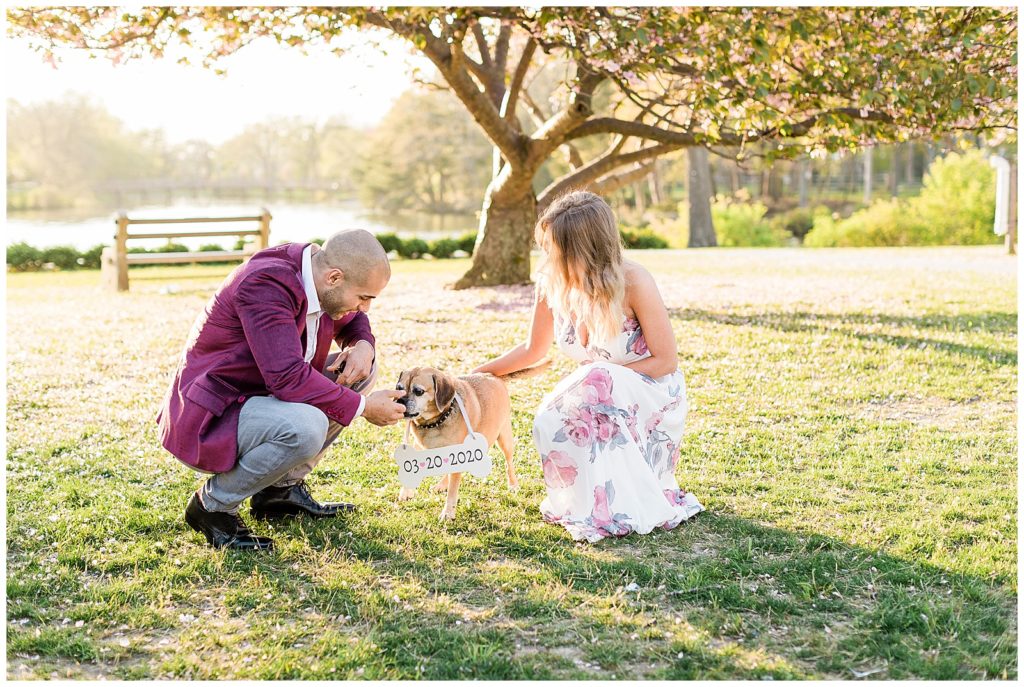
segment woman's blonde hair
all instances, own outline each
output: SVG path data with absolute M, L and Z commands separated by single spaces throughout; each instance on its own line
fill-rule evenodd
M 535 229 L 535 237 L 545 256 L 538 269 L 540 290 L 550 306 L 573 319 L 578 330 L 580 323 L 585 323 L 589 333 L 589 343 L 603 343 L 621 334 L 624 317 L 625 278 L 623 267 L 623 246 L 614 214 L 606 202 L 596 194 L 585 191 L 572 191 L 556 199 L 540 217 Z

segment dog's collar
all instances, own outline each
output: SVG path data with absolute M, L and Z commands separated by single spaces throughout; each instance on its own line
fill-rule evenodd
M 421 424 L 414 422 L 417 429 L 433 429 L 443 424 L 452 414 L 456 405 L 453 401 L 436 419 L 429 423 Z

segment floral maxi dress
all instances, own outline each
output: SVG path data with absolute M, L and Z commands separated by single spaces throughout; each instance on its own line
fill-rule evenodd
M 542 399 L 534 424 L 534 436 L 541 458 L 547 494 L 540 507 L 544 520 L 563 525 L 576 540 L 597 541 L 607 536 L 649 532 L 658 527 L 669 529 L 705 509 L 696 498 L 679 487 L 675 475 L 687 410 L 685 380 L 680 370 L 657 379 L 623 366 L 650 356 L 638 320 L 626 319 L 621 333 L 613 340 L 600 345 L 581 345 L 571 322 L 556 315 L 556 334 L 559 347 L 581 365 Z

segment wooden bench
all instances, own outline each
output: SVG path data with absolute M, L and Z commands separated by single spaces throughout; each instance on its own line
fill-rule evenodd
M 118 214 L 115 219 L 117 227 L 114 246 L 104 248 L 101 258 L 101 273 L 104 284 L 113 290 L 125 291 L 129 289 L 128 266 L 133 265 L 220 262 L 239 260 L 245 261 L 255 252 L 269 246 L 269 237 L 271 214 L 263 208 L 261 214 L 256 216 L 199 218 L 155 219 L 130 218 L 123 212 Z M 214 236 L 258 237 L 252 248 L 240 250 L 148 253 L 128 253 L 127 242 L 135 239 L 212 237 Z M 258 222 L 258 228 L 252 229 L 195 232 L 179 231 L 139 233 L 128 233 L 129 225 L 141 225 L 235 223 L 240 222 Z

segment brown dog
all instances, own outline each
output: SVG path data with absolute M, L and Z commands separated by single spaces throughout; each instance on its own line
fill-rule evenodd
M 416 445 L 423 450 L 462 443 L 468 435 L 467 426 L 455 398 L 456 392 L 460 396 L 474 431 L 483 435 L 491 447 L 497 442 L 506 459 L 506 470 L 508 485 L 514 491 L 519 488 L 513 460 L 515 442 L 511 422 L 511 405 L 508 391 L 502 379 L 490 374 L 473 374 L 455 377 L 429 367 L 418 367 L 402 372 L 396 388 L 407 393 L 397 401 L 406 405 L 405 417 L 411 420 Z M 434 488 L 438 492 L 447 489 L 447 498 L 440 515 L 440 520 L 454 520 L 462 473 L 453 473 L 442 477 Z M 399 494 L 399 502 L 411 499 L 416 490 L 403 487 Z

